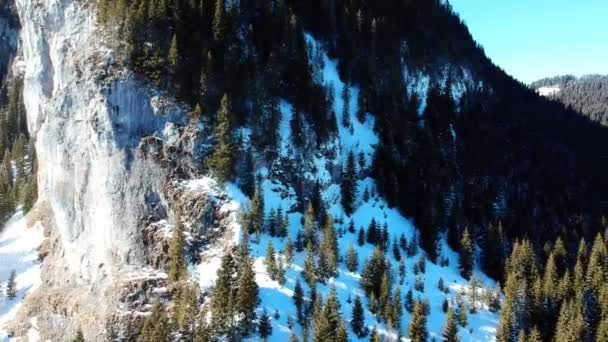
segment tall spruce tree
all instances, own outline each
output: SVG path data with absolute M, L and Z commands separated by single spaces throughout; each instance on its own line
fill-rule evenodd
M 235 147 L 232 129 L 234 115 L 232 112 L 232 104 L 230 99 L 226 93 L 222 98 L 220 106 L 216 116 L 214 131 L 215 145 L 213 151 L 206 161 L 206 165 L 212 170 L 219 181 L 222 182 L 229 180 L 232 174 L 235 155 Z
M 461 275 L 466 279 L 469 279 L 471 276 L 473 265 L 473 244 L 469 233 L 468 228 L 465 228 L 462 237 L 460 241 L 460 252 L 459 267 Z
M 445 342 L 458 342 L 459 338 L 457 334 L 458 332 L 458 326 L 452 308 L 448 308 L 446 316 L 446 320 L 444 326 L 442 330 L 442 340 Z
M 342 174 L 341 191 L 341 203 L 347 216 L 353 213 L 356 199 L 357 181 L 357 175 L 356 164 L 354 155 L 353 151 L 350 151 Z
M 424 305 L 418 301 L 414 306 L 410 324 L 408 328 L 408 333 L 409 337 L 412 342 L 425 342 L 428 336 L 428 332 L 426 326 L 427 320 Z
M 351 322 L 351 326 L 354 332 L 357 337 L 362 338 L 366 336 L 368 332 L 365 323 L 364 309 L 361 300 L 359 296 L 356 296 L 353 305 Z

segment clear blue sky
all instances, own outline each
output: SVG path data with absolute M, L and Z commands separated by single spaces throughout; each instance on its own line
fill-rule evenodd
M 565 74 L 573 74 L 578 76 L 591 73 L 608 74 L 608 0 L 450 0 L 452 7 L 466 23 L 475 40 L 483 46 L 486 53 L 493 61 L 514 77 L 526 83 L 544 77 Z

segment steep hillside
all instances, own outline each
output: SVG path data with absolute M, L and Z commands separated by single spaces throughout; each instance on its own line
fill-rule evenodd
M 605 126 L 608 125 L 608 76 L 596 75 L 588 75 L 579 78 L 572 76 L 559 76 L 547 78 L 533 82 L 530 86 L 537 91 L 540 95 L 545 96 L 558 101 L 564 105 L 588 117 L 592 120 Z
M 312 340 L 317 341 L 434 339 L 477 341 L 558 338 L 574 328 L 581 339 L 592 340 L 606 329 L 606 239 L 598 235 L 591 249 L 586 247 L 607 224 L 600 219 L 600 199 L 606 189 L 605 172 L 597 160 L 608 145 L 606 129 L 543 97 L 506 75 L 487 58 L 463 24 L 444 1 L 291 1 L 15 0 L 20 19 L 22 89 L 29 133 L 35 142 L 38 165 L 38 200 L 29 216 L 37 232 L 44 230 L 38 262 L 26 264 L 40 273 L 40 280 L 25 298 L 10 298 L 0 321 L 5 335 L 65 341 L 82 334 L 87 341 Z M 0 240 L 18 242 L 31 232 L 16 215 Z M 32 278 L 18 277 L 12 283 L 23 294 Z M 13 268 L 24 269 L 23 260 L 16 260 Z

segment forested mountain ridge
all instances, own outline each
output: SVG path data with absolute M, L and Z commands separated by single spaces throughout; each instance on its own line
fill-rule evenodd
M 39 158 L 40 197 L 34 211 L 44 213 L 48 236 L 41 248 L 43 284 L 29 295 L 8 331 L 18 336 L 36 334 L 43 339 L 130 340 L 144 341 L 246 339 L 337 341 L 412 339 L 528 341 L 603 339 L 607 331 L 607 250 L 600 204 L 606 189 L 604 169 L 596 162 L 608 146 L 606 129 L 515 81 L 490 61 L 446 2 L 440 1 L 303 1 L 61 0 L 51 3 L 15 0 L 22 23 L 24 70 L 23 98 Z
M 608 76 L 600 75 L 587 75 L 580 77 L 569 75 L 545 78 L 531 83 L 529 86 L 537 91 L 542 95 L 545 90 L 549 98 L 556 100 L 569 108 L 576 111 L 605 126 L 608 125 Z

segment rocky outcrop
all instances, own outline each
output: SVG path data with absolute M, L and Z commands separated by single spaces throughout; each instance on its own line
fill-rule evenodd
M 171 198 L 163 194 L 176 171 L 175 162 L 164 157 L 168 149 L 184 149 L 182 136 L 187 119 L 186 111 L 161 93 L 143 85 L 117 63 L 114 52 L 104 44 L 103 34 L 96 25 L 94 2 L 75 0 L 16 0 L 16 6 L 22 21 L 21 34 L 24 80 L 24 100 L 27 111 L 29 129 L 35 140 L 39 166 L 38 183 L 40 203 L 48 203 L 51 232 L 42 254 L 45 258 L 42 270 L 43 286 L 27 299 L 20 314 L 21 318 L 37 315 L 41 337 L 59 341 L 71 338 L 78 328 L 83 328 L 87 340 L 100 341 L 109 338 L 105 322 L 120 311 L 125 299 L 123 288 L 145 288 L 147 280 L 137 285 L 137 279 L 150 279 L 144 275 L 157 272 L 147 266 L 163 257 L 151 255 L 146 245 L 146 227 L 158 220 L 173 220 Z M 17 322 L 13 328 L 15 335 L 23 334 L 28 327 Z M 126 286 L 123 279 L 134 279 Z M 139 274 L 144 276 L 133 278 L 128 274 Z M 0 35 L 3 27 L 0 21 Z

